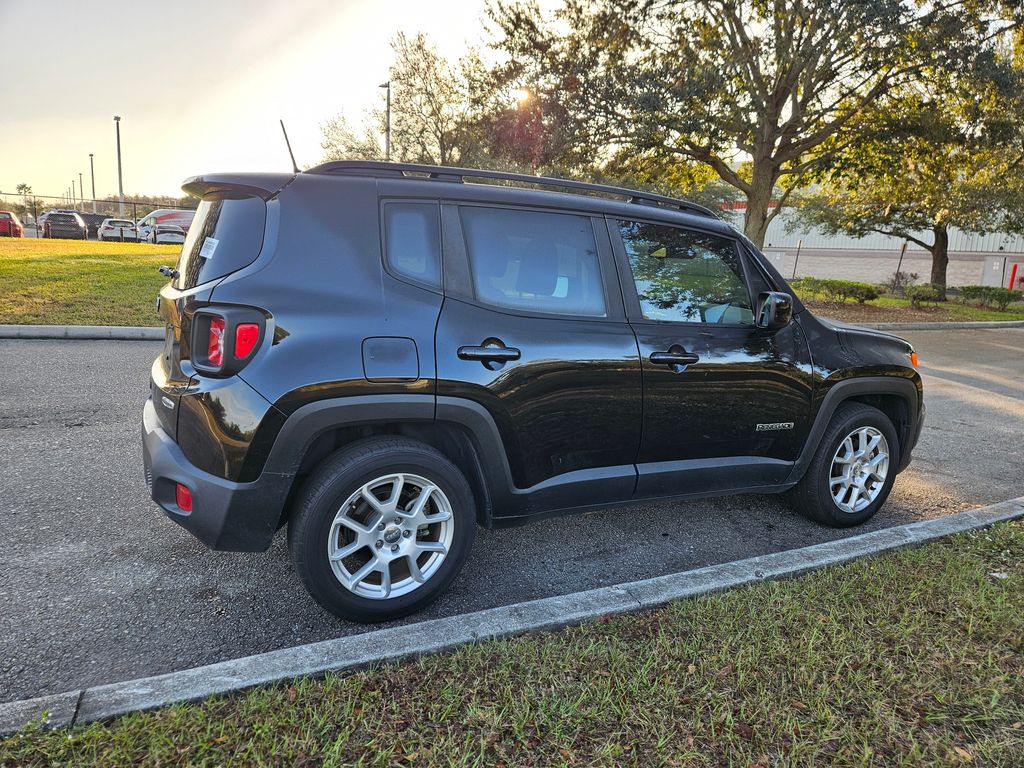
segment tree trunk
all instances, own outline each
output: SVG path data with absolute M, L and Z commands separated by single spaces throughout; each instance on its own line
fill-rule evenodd
M 946 227 L 937 225 L 933 229 L 934 240 L 931 248 L 932 262 L 930 282 L 940 288 L 940 300 L 946 300 L 945 292 L 947 279 L 948 253 L 949 235 Z
M 768 224 L 768 216 L 775 179 L 772 169 L 763 167 L 755 162 L 749 191 L 747 195 L 747 204 L 744 225 L 744 232 L 759 249 L 763 247 Z

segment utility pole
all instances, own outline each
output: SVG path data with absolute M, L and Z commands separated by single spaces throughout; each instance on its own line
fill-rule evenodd
M 121 117 L 115 115 L 114 117 L 116 132 L 117 154 L 118 178 L 119 202 L 119 217 L 124 217 L 124 202 L 122 172 L 121 150 L 119 124 Z
M 386 120 L 385 143 L 385 159 L 390 162 L 391 156 L 391 84 L 389 80 L 378 87 L 386 89 Z
M 92 212 L 96 214 L 96 198 L 95 185 L 94 170 L 93 153 L 89 153 L 90 163 L 91 186 L 92 204 Z

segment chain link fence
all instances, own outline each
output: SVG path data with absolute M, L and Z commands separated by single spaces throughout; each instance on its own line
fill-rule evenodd
M 39 195 L 0 191 L 0 209 L 16 213 L 24 228 L 24 237 L 37 237 L 42 236 L 36 225 L 41 214 L 56 210 L 76 212 L 82 217 L 88 227 L 90 239 L 95 239 L 97 229 L 105 218 L 127 219 L 136 222 L 157 210 L 195 210 L 198 200 L 192 205 L 183 205 L 180 200 L 166 202 L 157 197 L 143 200 L 125 199 L 122 204 L 117 198 L 89 199 L 73 199 L 66 196 Z

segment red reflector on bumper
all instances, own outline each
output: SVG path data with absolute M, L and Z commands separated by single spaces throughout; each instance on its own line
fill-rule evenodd
M 191 512 L 193 505 L 191 490 L 186 486 L 179 483 L 176 487 L 176 503 L 179 508 L 186 512 Z

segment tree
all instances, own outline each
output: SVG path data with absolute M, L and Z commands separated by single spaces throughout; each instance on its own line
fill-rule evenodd
M 392 91 L 391 128 L 391 156 L 393 160 L 455 166 L 472 154 L 472 144 L 469 140 L 468 96 L 466 79 L 462 72 L 440 55 L 422 32 L 411 38 L 400 32 L 392 41 L 394 60 L 389 71 Z M 367 128 L 359 133 L 340 116 L 323 125 L 325 159 L 361 158 L 383 159 L 384 153 L 381 146 L 388 118 L 383 108 L 370 112 Z
M 954 21 L 963 3 L 918 6 L 899 0 L 715 0 L 570 0 L 549 21 L 534 3 L 498 2 L 488 10 L 498 34 L 492 45 L 509 58 L 503 67 L 534 83 L 541 94 L 557 94 L 571 116 L 577 155 L 596 163 L 609 146 L 705 164 L 747 199 L 745 233 L 760 245 L 769 223 L 793 191 L 838 148 L 834 137 L 850 138 L 849 129 L 889 90 L 913 79 L 932 47 L 920 44 L 927 36 L 943 36 L 945 56 L 955 56 L 972 43 Z
M 989 44 L 960 69 L 930 69 L 912 85 L 889 92 L 872 119 L 857 127 L 858 141 L 836 149 L 831 164 L 817 175 L 822 186 L 801 197 L 795 222 L 820 227 L 828 233 L 844 232 L 856 236 L 877 232 L 909 240 L 928 250 L 933 258 L 930 279 L 945 299 L 949 235 L 951 227 L 982 234 L 998 231 L 1024 231 L 1024 78 L 1004 40 L 1009 29 L 998 25 L 991 34 L 978 36 Z
M 385 160 L 385 152 L 373 127 L 365 126 L 361 135 L 352 127 L 343 115 L 338 115 L 322 126 L 323 139 L 321 145 L 324 150 L 323 161 L 350 159 Z

